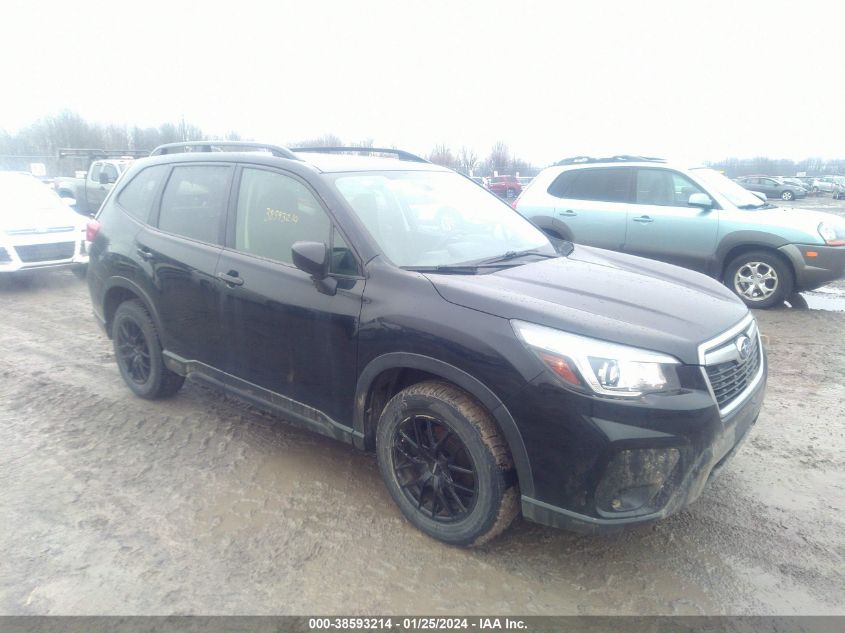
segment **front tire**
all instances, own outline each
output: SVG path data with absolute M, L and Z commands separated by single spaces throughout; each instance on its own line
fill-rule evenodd
M 140 300 L 134 299 L 120 304 L 115 313 L 112 324 L 112 337 L 115 355 L 121 375 L 129 388 L 138 396 L 148 399 L 159 399 L 172 396 L 181 388 L 185 378 L 171 371 L 164 365 L 160 340 L 154 324 L 144 304 Z
M 382 477 L 391 496 L 405 517 L 420 530 L 432 537 L 452 545 L 475 546 L 488 542 L 506 529 L 517 515 L 519 495 L 507 446 L 490 415 L 473 397 L 450 383 L 429 381 L 410 386 L 397 394 L 387 404 L 379 420 L 376 441 L 378 462 Z
M 782 304 L 786 298 L 792 294 L 794 283 L 792 271 L 788 264 L 775 254 L 765 251 L 749 251 L 738 256 L 729 263 L 725 270 L 724 283 L 730 289 L 750 308 L 758 308 L 762 309 Z

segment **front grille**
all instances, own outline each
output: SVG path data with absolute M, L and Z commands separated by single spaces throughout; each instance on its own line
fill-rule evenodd
M 738 359 L 717 364 L 709 365 L 705 367 L 708 378 L 719 408 L 723 409 L 736 400 L 752 382 L 760 369 L 761 357 L 760 351 L 759 336 L 755 328 L 751 337 L 752 349 L 747 359 Z M 734 341 L 730 340 L 727 345 L 734 345 Z
M 60 243 L 38 244 L 32 245 L 16 246 L 15 249 L 20 260 L 26 263 L 50 261 L 69 259 L 73 257 L 75 246 L 75 242 L 64 242 Z

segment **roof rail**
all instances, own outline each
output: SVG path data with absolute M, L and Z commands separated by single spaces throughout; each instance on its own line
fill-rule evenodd
M 632 155 L 616 155 L 609 157 L 599 157 L 579 156 L 563 159 L 554 164 L 557 166 L 575 164 L 608 163 L 633 162 L 667 162 L 662 158 Z
M 132 150 L 128 149 L 116 150 L 109 150 L 90 148 L 59 148 L 57 151 L 59 159 L 67 157 L 86 157 L 92 160 L 107 158 L 139 158 L 149 156 L 148 152 L 144 150 Z
M 393 148 L 363 147 L 296 147 L 290 149 L 296 153 L 347 153 L 351 152 L 375 154 L 390 154 L 395 155 L 397 159 L 414 162 L 430 163 L 429 161 L 421 157 L 406 151 Z
M 265 151 L 270 153 L 274 156 L 296 160 L 301 160 L 288 149 L 279 146 L 256 142 L 216 140 L 218 141 L 194 141 L 170 143 L 161 145 L 156 148 L 148 155 L 152 156 L 177 153 L 196 152 L 246 151 Z

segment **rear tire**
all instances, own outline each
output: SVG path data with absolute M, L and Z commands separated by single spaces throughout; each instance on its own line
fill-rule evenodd
M 732 260 L 725 269 L 724 284 L 738 296 L 750 308 L 763 309 L 782 304 L 792 293 L 794 284 L 793 272 L 789 265 L 776 255 L 770 252 L 757 250 L 743 253 Z
M 791 191 L 787 190 L 783 192 L 782 192 L 781 196 L 782 200 L 786 201 L 790 201 L 794 200 L 795 197 L 793 192 Z
M 115 355 L 121 375 L 129 388 L 138 396 L 148 399 L 161 399 L 174 395 L 183 385 L 185 378 L 171 371 L 164 365 L 161 345 L 155 325 L 141 300 L 133 299 L 120 304 L 115 313 L 112 324 L 112 337 Z
M 469 394 L 449 383 L 429 381 L 410 386 L 397 394 L 387 404 L 379 420 L 376 441 L 378 462 L 382 477 L 391 496 L 405 517 L 416 527 L 430 536 L 449 544 L 461 546 L 478 546 L 496 537 L 510 525 L 519 512 L 519 495 L 510 454 L 506 444 L 489 413 Z

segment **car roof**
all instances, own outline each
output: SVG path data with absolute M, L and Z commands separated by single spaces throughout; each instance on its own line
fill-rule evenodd
M 143 161 L 144 165 L 165 163 L 206 161 L 219 162 L 248 162 L 296 169 L 304 168 L 321 173 L 388 171 L 452 171 L 447 168 L 430 162 L 406 151 L 390 148 L 352 147 L 332 147 L 288 148 L 256 142 L 224 141 L 196 141 L 165 144 L 154 149 L 147 160 Z
M 447 168 L 431 163 L 409 161 L 392 158 L 365 156 L 346 154 L 324 154 L 312 152 L 298 154 L 293 147 L 292 151 L 305 162 L 311 165 L 321 172 L 326 173 L 360 171 L 449 171 Z

